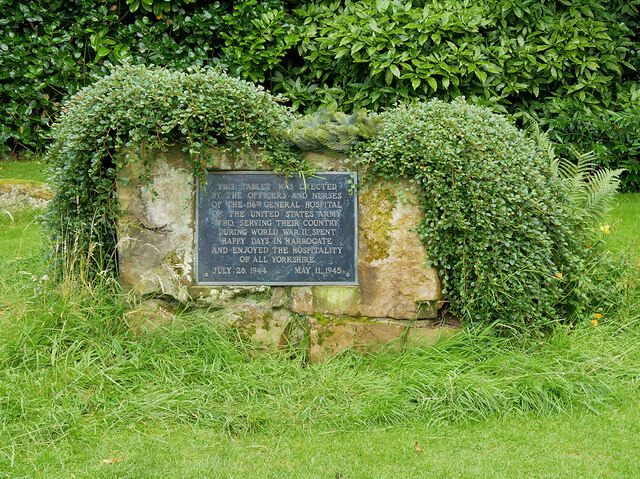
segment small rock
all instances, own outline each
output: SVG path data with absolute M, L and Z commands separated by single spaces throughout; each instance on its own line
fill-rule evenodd
M 165 327 L 171 325 L 174 320 L 175 309 L 171 303 L 157 299 L 143 301 L 138 307 L 125 313 L 125 317 L 129 326 L 135 334 L 143 334 L 152 332 L 161 327 Z

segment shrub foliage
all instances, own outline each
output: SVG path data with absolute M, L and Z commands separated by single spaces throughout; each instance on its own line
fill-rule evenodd
M 409 106 L 398 106 L 382 115 L 383 125 L 381 134 L 352 153 L 352 160 L 370 176 L 392 179 L 408 178 L 423 190 L 422 204 L 425 216 L 417 228 L 433 265 L 439 269 L 444 291 L 454 311 L 470 321 L 499 322 L 503 327 L 531 328 L 558 317 L 555 307 L 562 297 L 564 281 L 575 272 L 580 261 L 580 228 L 572 212 L 566 191 L 535 144 L 503 117 L 483 108 L 456 101 L 452 103 L 434 100 Z
M 314 93 L 339 104 L 343 109 L 366 107 L 374 110 L 413 98 L 450 100 L 464 94 L 470 103 L 490 106 L 503 112 L 519 115 L 522 110 L 538 117 L 544 126 L 552 129 L 552 137 L 562 143 L 579 145 L 584 150 L 598 149 L 606 167 L 624 166 L 628 171 L 627 188 L 638 187 L 637 149 L 633 150 L 628 124 L 639 125 L 640 96 L 637 90 L 639 1 L 545 1 L 491 0 L 486 2 L 365 0 L 359 1 L 309 3 L 297 10 L 307 30 L 297 47 L 306 61 L 298 70 L 304 84 L 314 87 Z M 594 118 L 602 118 L 597 127 L 590 125 Z M 289 89 L 288 95 L 296 97 L 297 89 Z M 629 115 L 621 119 L 615 115 L 623 111 Z
M 375 110 L 392 106 L 398 100 L 438 98 L 448 100 L 463 95 L 472 103 L 486 105 L 517 115 L 523 110 L 537 117 L 559 143 L 579 145 L 581 150 L 597 150 L 603 166 L 627 169 L 623 182 L 628 189 L 640 186 L 637 133 L 640 122 L 640 90 L 636 87 L 640 62 L 638 34 L 640 0 L 586 0 L 548 1 L 491 0 L 486 2 L 403 0 L 325 1 L 278 0 L 231 2 L 207 2 L 199 0 L 128 0 L 124 2 L 67 1 L 33 2 L 0 0 L 5 19 L 0 19 L 0 104 L 0 148 L 43 147 L 50 121 L 59 113 L 61 98 L 89 84 L 93 75 L 108 75 L 109 66 L 126 58 L 133 64 L 157 64 L 180 70 L 195 66 L 222 64 L 234 75 L 250 80 L 289 97 L 293 107 L 309 110 L 336 102 L 342 111 L 353 111 L 363 107 Z
M 109 74 L 112 66 L 126 60 L 132 64 L 161 65 L 184 71 L 190 67 L 228 65 L 232 71 L 254 80 L 263 80 L 265 75 L 282 56 L 279 45 L 294 26 L 283 26 L 281 2 L 272 0 L 264 2 L 210 2 L 187 0 L 129 0 L 125 2 L 97 1 L 91 0 L 36 2 L 0 0 L 4 17 L 0 19 L 0 76 L 3 80 L 0 93 L 0 149 L 39 148 L 44 146 L 49 127 L 61 111 L 63 98 L 91 84 L 95 79 Z
M 281 135 L 293 120 L 290 111 L 261 88 L 212 69 L 204 69 L 189 73 L 173 72 L 166 69 L 125 66 L 114 69 L 112 73 L 80 91 L 66 103 L 59 123 L 53 129 L 54 141 L 45 158 L 51 164 L 52 184 L 56 194 L 45 218 L 47 230 L 54 243 L 64 247 L 63 255 L 73 252 L 83 259 L 97 246 L 96 253 L 88 255 L 98 268 L 112 266 L 115 247 L 115 217 L 117 208 L 116 171 L 133 158 L 147 164 L 153 155 L 131 155 L 153 149 L 160 154 L 177 139 L 186 146 L 194 172 L 204 172 L 208 149 L 215 146 L 241 153 L 255 146 L 265 152 L 262 160 L 267 161 L 277 170 L 287 173 L 303 169 L 304 165 Z

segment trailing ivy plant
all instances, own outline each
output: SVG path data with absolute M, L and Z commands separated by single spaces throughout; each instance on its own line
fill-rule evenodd
M 258 160 L 268 162 L 274 169 L 288 174 L 302 170 L 306 167 L 282 136 L 293 119 L 291 112 L 265 90 L 245 81 L 233 78 L 220 71 L 208 68 L 185 73 L 158 68 L 125 65 L 114 69 L 112 73 L 80 91 L 65 103 L 60 121 L 53 128 L 53 142 L 46 154 L 55 196 L 45 216 L 46 231 L 64 260 L 89 262 L 92 271 L 113 269 L 116 240 L 115 225 L 117 207 L 116 172 L 130 161 L 143 161 L 144 170 L 173 143 L 182 143 L 189 154 L 189 162 L 195 174 L 204 172 L 208 157 L 207 152 L 213 147 L 241 154 L 255 147 L 264 152 Z M 138 155 L 131 154 L 142 150 L 155 153 Z
M 483 108 L 456 101 L 452 103 L 433 100 L 408 106 L 400 105 L 382 114 L 383 126 L 380 133 L 369 142 L 356 147 L 351 157 L 353 162 L 364 170 L 364 177 L 396 179 L 407 178 L 423 191 L 421 198 L 424 217 L 418 224 L 418 231 L 432 265 L 438 268 L 446 298 L 450 301 L 452 311 L 471 322 L 498 323 L 504 327 L 523 331 L 530 330 L 558 317 L 558 305 L 563 295 L 563 286 L 581 260 L 581 226 L 575 218 L 564 184 L 554 175 L 549 163 L 533 142 L 503 117 Z

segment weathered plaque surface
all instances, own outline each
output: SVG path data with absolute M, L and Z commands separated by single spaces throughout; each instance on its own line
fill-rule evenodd
M 206 176 L 206 184 L 198 185 L 196 207 L 196 282 L 201 285 L 314 284 L 357 284 L 356 254 L 357 250 L 357 203 L 351 185 L 354 174 L 349 172 L 322 172 L 311 178 L 289 177 L 263 172 L 236 172 L 232 173 L 213 173 Z

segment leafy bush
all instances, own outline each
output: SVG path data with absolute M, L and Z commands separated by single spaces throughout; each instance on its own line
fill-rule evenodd
M 91 0 L 38 2 L 16 2 L 0 0 L 0 6 L 5 15 L 0 21 L 0 75 L 3 79 L 0 90 L 0 149 L 41 148 L 46 144 L 49 127 L 59 113 L 63 98 L 90 84 L 98 76 L 108 75 L 112 66 L 126 59 L 132 64 L 165 65 L 178 70 L 207 65 L 212 66 L 223 62 L 233 71 L 253 79 L 264 80 L 266 72 L 280 59 L 283 42 L 296 42 L 296 36 L 288 37 L 291 28 L 283 26 L 289 21 L 283 17 L 282 2 L 273 0 L 266 2 L 201 2 L 186 0 L 129 0 L 125 2 L 96 2 Z M 271 41 L 257 40 L 256 36 L 271 37 Z
M 90 84 L 97 75 L 102 76 L 109 73 L 109 65 L 127 57 L 133 62 L 172 64 L 177 68 L 211 63 L 211 39 L 221 23 L 222 8 L 216 3 L 200 8 L 200 14 L 189 16 L 183 8 L 175 8 L 171 18 L 158 20 L 142 11 L 132 14 L 124 3 L 95 2 L 91 0 L 38 2 L 16 2 L 0 0 L 0 6 L 5 15 L 0 21 L 0 76 L 4 80 L 0 88 L 0 150 L 8 148 L 40 148 L 45 145 L 45 135 L 59 112 L 63 98 Z
M 300 38 L 300 26 L 290 20 L 283 6 L 284 2 L 271 0 L 267 1 L 249 0 L 235 3 L 233 11 L 222 18 L 227 24 L 228 32 L 224 30 L 221 34 L 225 41 L 225 47 L 222 54 L 222 61 L 229 65 L 232 73 L 254 82 L 264 83 L 271 75 L 273 70 L 280 70 L 282 61 Z M 269 86 L 274 87 L 270 80 Z
M 553 175 L 566 185 L 568 198 L 573 214 L 581 229 L 585 250 L 572 275 L 565 280 L 563 301 L 558 306 L 558 310 L 564 318 L 569 318 L 574 321 L 586 318 L 593 320 L 595 312 L 613 311 L 624 305 L 633 282 L 629 282 L 630 276 L 634 276 L 628 257 L 612 255 L 610 251 L 602 248 L 602 234 L 609 234 L 609 227 L 605 226 L 607 216 L 614 205 L 621 182 L 622 169 L 613 170 L 601 168 L 595 170 L 596 156 L 593 152 L 583 153 L 572 151 L 574 162 L 556 155 L 556 145 L 549 138 L 547 133 L 540 130 L 539 125 L 530 118 L 530 132 L 539 149 L 550 164 Z
M 603 220 L 612 208 L 621 183 L 621 176 L 624 170 L 594 169 L 597 157 L 593 152 L 579 153 L 573 149 L 574 162 L 556 155 L 556 146 L 549 138 L 548 133 L 541 131 L 539 125 L 530 117 L 530 132 L 539 149 L 548 161 L 554 176 L 564 181 L 568 188 L 569 200 L 576 212 L 576 216 L 584 222 L 584 226 Z
M 589 103 L 600 103 L 615 94 L 613 86 L 636 75 L 629 60 L 633 50 L 631 25 L 639 2 L 560 2 L 495 0 L 485 3 L 448 1 L 407 3 L 387 0 L 366 0 L 359 2 L 310 3 L 295 11 L 304 21 L 306 34 L 299 48 L 306 61 L 299 73 L 317 77 L 318 88 L 342 104 L 377 109 L 411 97 L 426 97 L 436 95 L 449 99 L 462 95 L 510 109 L 511 105 L 528 108 L 531 104 L 551 96 L 563 98 L 568 95 Z
M 470 103 L 488 105 L 511 114 L 531 113 L 550 129 L 553 139 L 586 151 L 596 149 L 604 167 L 626 167 L 625 189 L 636 189 L 640 184 L 637 137 L 638 117 L 637 71 L 640 66 L 640 48 L 637 37 L 640 1 L 573 0 L 568 2 L 493 0 L 487 2 L 370 0 L 338 2 L 283 0 L 236 2 L 206 2 L 199 0 L 129 0 L 115 4 L 89 1 L 15 2 L 0 0 L 6 20 L 0 20 L 0 74 L 5 81 L 0 90 L 0 148 L 41 148 L 46 142 L 49 125 L 58 113 L 62 97 L 89 84 L 93 75 L 103 76 L 124 58 L 134 64 L 157 64 L 184 71 L 191 66 L 223 64 L 232 73 L 290 97 L 292 107 L 309 111 L 334 102 L 345 112 L 365 107 L 377 111 L 400 101 L 438 97 L 446 101 L 464 94 Z
M 418 226 L 418 231 L 433 265 L 439 269 L 444 292 L 455 312 L 474 322 L 498 322 L 502 327 L 528 331 L 559 317 L 555 306 L 562 300 L 564 283 L 578 272 L 583 248 L 580 225 L 569 202 L 567 192 L 533 142 L 504 118 L 486 109 L 458 101 L 451 103 L 435 100 L 408 106 L 401 105 L 383 114 L 383 127 L 381 133 L 352 154 L 353 161 L 372 177 L 408 178 L 423 190 L 422 206 L 425 216 Z
M 637 141 L 638 115 L 637 69 L 640 65 L 637 33 L 639 23 L 638 2 L 573 1 L 565 2 L 494 0 L 487 2 L 404 2 L 385 0 L 366 0 L 358 2 L 314 2 L 294 11 L 306 27 L 298 49 L 306 62 L 295 70 L 297 81 L 283 81 L 279 86 L 288 95 L 306 105 L 336 101 L 341 109 L 369 108 L 376 111 L 400 101 L 436 98 L 448 100 L 464 95 L 470 103 L 483 105 L 517 116 L 527 112 L 537 117 L 551 132 L 553 139 L 567 145 L 576 145 L 583 151 L 597 150 L 601 165 L 610 168 L 624 167 L 627 171 L 623 181 L 626 190 L 640 188 Z
M 585 104 L 577 100 L 557 98 L 550 102 L 544 123 L 553 139 L 559 143 L 559 150 L 566 157 L 572 148 L 577 148 L 585 151 L 592 150 L 597 154 L 597 164 L 609 168 L 624 168 L 625 172 L 622 177 L 622 188 L 629 191 L 640 188 L 640 90 L 635 82 L 630 92 L 619 95 L 612 109 Z
M 240 153 L 255 146 L 265 151 L 265 158 L 277 170 L 290 173 L 304 167 L 282 136 L 293 119 L 289 110 L 278 103 L 277 99 L 256 86 L 212 69 L 203 69 L 189 73 L 173 72 L 165 69 L 126 65 L 116 69 L 109 75 L 80 91 L 65 104 L 64 113 L 53 129 L 54 141 L 44 158 L 51 164 L 52 184 L 56 194 L 46 215 L 46 229 L 53 242 L 61 247 L 62 258 L 70 254 L 92 263 L 91 269 L 113 266 L 115 243 L 114 223 L 117 206 L 116 171 L 129 161 L 141 161 L 147 166 L 155 156 L 144 153 L 153 150 L 160 154 L 177 139 L 185 144 L 195 173 L 204 171 L 208 150 L 214 146 Z M 126 148 L 130 154 L 120 154 Z

